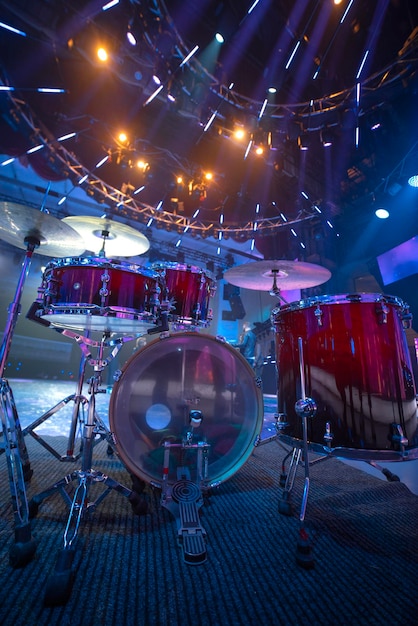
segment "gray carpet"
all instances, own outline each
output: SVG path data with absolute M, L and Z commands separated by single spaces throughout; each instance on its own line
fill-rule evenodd
M 58 492 L 44 500 L 31 526 L 38 545 L 34 559 L 22 569 L 12 569 L 9 564 L 9 551 L 14 539 L 13 516 L 4 454 L 0 459 L 1 490 L 0 513 L 0 622 L 3 626 L 130 625 L 243 625 L 274 624 L 286 626 L 366 624 L 370 626 L 418 624 L 417 572 L 418 568 L 418 499 L 400 482 L 385 482 L 331 458 L 311 467 L 311 484 L 306 523 L 312 542 L 315 567 L 307 571 L 296 564 L 296 543 L 299 531 L 299 512 L 304 473 L 300 467 L 293 494 L 294 514 L 288 517 L 278 514 L 280 465 L 285 452 L 275 441 L 256 448 L 250 458 L 233 476 L 210 494 L 201 510 L 201 521 L 207 532 L 207 562 L 193 566 L 184 563 L 182 551 L 178 545 L 175 519 L 159 503 L 159 492 L 147 485 L 145 490 L 150 503 L 150 512 L 140 517 L 133 515 L 128 499 L 113 491 L 96 509 L 82 520 L 75 562 L 75 577 L 71 597 L 64 606 L 45 607 L 43 599 L 48 577 L 53 571 L 62 543 L 68 511 Z M 28 488 L 29 499 L 79 466 L 60 462 L 28 436 L 27 443 L 34 474 Z M 106 445 L 103 441 L 94 450 L 94 468 L 131 487 L 130 477 L 118 459 L 106 456 Z M 91 495 L 102 493 L 103 485 L 92 485 Z M 60 438 L 48 438 L 56 446 Z

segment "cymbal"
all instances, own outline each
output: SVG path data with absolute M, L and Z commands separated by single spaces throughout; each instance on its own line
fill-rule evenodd
M 262 260 L 248 263 L 231 268 L 224 273 L 224 278 L 233 285 L 249 289 L 261 291 L 273 291 L 274 293 L 275 288 L 286 290 L 301 289 L 319 285 L 327 281 L 331 276 L 331 272 L 327 269 L 319 265 L 303 262 L 283 260 Z
M 64 223 L 59 219 L 45 212 L 26 206 L 6 201 L 0 203 L 0 238 L 9 243 L 23 249 L 28 249 L 28 241 L 35 244 L 34 251 L 47 256 L 55 257 L 78 256 L 84 252 L 86 248 L 80 235 L 69 225 Z
M 97 254 L 103 251 L 108 258 L 112 256 L 124 256 L 128 257 L 142 254 L 148 250 L 150 246 L 149 240 L 143 234 L 131 227 L 122 223 L 105 218 L 98 218 L 90 216 L 70 216 L 61 220 L 73 228 L 80 234 L 84 241 L 87 249 Z

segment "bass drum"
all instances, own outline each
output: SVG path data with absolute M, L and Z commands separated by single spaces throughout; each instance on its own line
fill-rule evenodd
M 252 369 L 237 350 L 217 338 L 195 332 L 183 332 L 153 341 L 132 356 L 124 366 L 112 392 L 109 409 L 110 427 L 115 437 L 118 454 L 128 470 L 134 475 L 158 488 L 162 486 L 165 442 L 181 443 L 189 429 L 189 416 L 191 411 L 198 410 L 202 415 L 201 425 L 193 430 L 193 443 L 204 442 L 210 445 L 207 455 L 207 474 L 203 479 L 202 487 L 212 487 L 231 477 L 249 457 L 262 426 L 263 416 L 263 398 Z M 171 447 L 168 483 L 176 482 L 176 467 L 187 466 L 194 476 L 197 457 L 196 448 Z

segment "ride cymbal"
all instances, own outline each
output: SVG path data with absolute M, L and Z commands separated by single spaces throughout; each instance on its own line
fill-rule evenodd
M 55 257 L 78 256 L 84 252 L 86 247 L 80 234 L 69 225 L 48 213 L 26 206 L 6 201 L 0 203 L 0 238 L 9 243 L 23 249 L 28 249 L 32 244 L 35 252 L 48 256 Z
M 124 256 L 128 257 L 142 254 L 148 250 L 150 246 L 149 240 L 140 232 L 129 226 L 106 218 L 99 218 L 91 216 L 71 216 L 63 219 L 62 221 L 74 228 L 82 237 L 86 245 L 86 249 L 91 251 L 97 254 L 102 253 L 108 258 L 115 256 Z
M 248 263 L 234 267 L 224 272 L 224 278 L 232 284 L 241 287 L 254 290 L 263 291 L 302 289 L 316 286 L 325 282 L 331 277 L 331 273 L 328 269 L 318 265 L 304 262 L 291 261 L 285 260 L 265 260 Z

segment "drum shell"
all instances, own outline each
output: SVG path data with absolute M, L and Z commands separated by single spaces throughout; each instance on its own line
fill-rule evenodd
M 126 264 L 98 258 L 75 258 L 51 262 L 44 272 L 41 294 L 41 311 L 37 311 L 39 316 L 58 326 L 80 328 L 90 328 L 101 330 L 125 330 L 128 324 L 131 332 L 137 329 L 136 324 L 130 324 L 130 320 L 142 320 L 150 324 L 154 323 L 154 312 L 158 290 L 157 276 L 152 272 L 131 264 Z M 105 319 L 109 316 L 114 317 L 113 321 Z
M 212 317 L 212 312 L 210 308 L 210 299 L 216 291 L 216 283 L 209 273 L 198 267 L 184 264 L 172 263 L 160 264 L 153 266 L 160 274 L 161 290 L 164 297 L 170 302 L 169 321 L 186 328 L 191 326 L 206 327 L 210 324 Z
M 255 441 L 261 430 L 263 415 L 262 394 L 250 367 L 237 350 L 220 340 L 203 333 L 191 332 L 179 332 L 170 336 L 154 340 L 132 356 L 124 366 L 112 392 L 109 409 L 109 419 L 119 455 L 127 468 L 132 474 L 157 487 L 161 487 L 163 476 L 164 442 L 181 443 L 189 426 L 189 415 L 191 410 L 201 411 L 203 417 L 201 425 L 194 432 L 195 440 L 209 443 L 207 477 L 203 480 L 204 486 L 213 486 L 231 477 L 251 454 Z M 170 456 L 169 483 L 176 481 L 176 466 L 185 464 L 194 471 L 196 467 L 196 449 L 175 451 Z
M 295 412 L 295 402 L 302 398 L 299 352 L 299 337 L 302 341 L 305 385 L 305 394 L 317 403 L 317 414 L 307 420 L 308 440 L 320 446 L 326 444 L 335 448 L 382 451 L 394 449 L 392 424 L 399 424 L 411 447 L 416 445 L 417 413 L 413 373 L 402 320 L 405 306 L 398 298 L 376 294 L 356 294 L 314 298 L 285 306 L 273 312 L 272 319 L 276 333 L 276 357 L 278 373 L 278 414 L 285 414 L 288 424 L 285 433 L 298 440 L 303 439 L 302 420 Z M 326 441 L 327 424 L 329 422 L 332 439 Z

